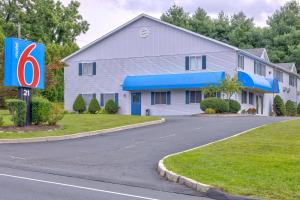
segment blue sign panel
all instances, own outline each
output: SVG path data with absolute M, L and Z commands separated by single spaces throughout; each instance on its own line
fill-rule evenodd
M 15 38 L 5 38 L 5 56 L 4 60 L 5 64 L 4 77 L 4 86 L 12 86 L 32 88 L 44 89 L 45 63 L 45 49 L 44 45 L 26 40 L 19 39 Z

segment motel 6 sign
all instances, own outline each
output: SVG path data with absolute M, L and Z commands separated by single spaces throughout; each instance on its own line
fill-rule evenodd
M 45 68 L 44 64 L 45 60 L 45 49 L 44 45 L 26 40 L 19 39 L 15 38 L 5 38 L 5 69 L 4 86 L 13 86 L 27 88 L 31 88 L 44 89 L 44 80 Z

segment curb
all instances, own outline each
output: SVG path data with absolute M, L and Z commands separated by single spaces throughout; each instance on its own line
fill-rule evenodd
M 79 133 L 72 134 L 68 135 L 56 136 L 51 136 L 43 137 L 31 138 L 11 139 L 0 139 L 0 144 L 7 144 L 26 143 L 44 142 L 57 141 L 71 139 L 75 139 L 89 136 L 93 136 L 101 134 L 109 133 L 114 132 L 136 128 L 153 125 L 164 123 L 166 121 L 164 117 L 159 120 L 151 121 L 147 122 L 129 125 L 122 126 L 118 127 L 105 129 L 92 131 Z
M 196 181 L 184 176 L 179 175 L 172 171 L 167 169 L 164 164 L 164 160 L 168 158 L 169 157 L 188 152 L 211 145 L 215 143 L 227 140 L 249 132 L 256 129 L 264 127 L 271 124 L 263 124 L 265 125 L 258 126 L 247 130 L 228 137 L 215 141 L 206 144 L 190 149 L 175 153 L 166 156 L 159 160 L 157 170 L 160 176 L 163 177 L 172 182 L 178 183 L 184 185 L 197 191 L 205 194 L 207 197 L 220 200 L 254 200 L 256 199 L 242 196 L 233 196 L 224 192 L 220 189 L 216 187 Z M 296 119 L 290 119 L 278 122 L 279 123 L 281 123 L 289 121 L 298 120 Z

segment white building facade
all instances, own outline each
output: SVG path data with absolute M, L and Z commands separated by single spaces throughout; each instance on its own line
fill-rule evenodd
M 290 100 L 296 103 L 300 101 L 297 87 L 300 83 L 300 78 L 294 65 L 289 63 L 281 64 L 270 63 L 265 49 L 255 49 L 243 50 L 215 40 L 169 24 L 149 16 L 142 14 L 120 27 L 79 50 L 63 60 L 66 66 L 64 74 L 65 92 L 65 109 L 72 111 L 73 103 L 78 95 L 82 95 L 87 105 L 94 96 L 103 108 L 108 99 L 113 99 L 119 106 L 119 114 L 145 115 L 147 111 L 152 115 L 187 115 L 201 113 L 199 102 L 205 98 L 202 89 L 210 85 L 218 84 L 223 80 L 226 74 L 233 76 L 241 74 L 241 78 L 246 76 L 250 80 L 241 93 L 233 97 L 242 104 L 242 110 L 257 108 L 257 114 L 269 116 L 272 112 L 273 97 L 278 93 L 285 101 Z M 221 93 L 216 96 L 223 97 Z

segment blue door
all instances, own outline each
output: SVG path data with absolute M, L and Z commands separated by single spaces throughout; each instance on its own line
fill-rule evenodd
M 141 115 L 141 93 L 139 92 L 137 93 L 131 93 L 131 115 Z

